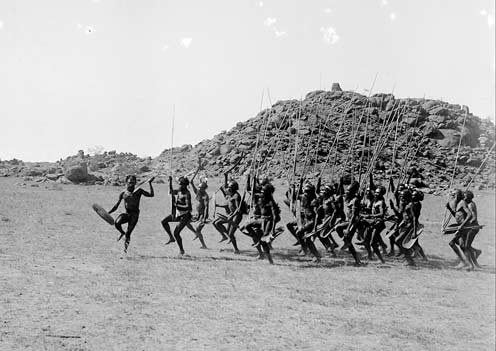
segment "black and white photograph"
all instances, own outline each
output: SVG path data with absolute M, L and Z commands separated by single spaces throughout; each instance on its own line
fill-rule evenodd
M 496 349 L 496 70 L 495 0 L 0 0 L 0 350 L 138 351 L 189 350 L 489 351 Z

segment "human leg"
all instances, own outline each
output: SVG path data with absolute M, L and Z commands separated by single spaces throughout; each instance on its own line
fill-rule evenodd
M 114 223 L 115 228 L 119 231 L 120 235 L 117 240 L 118 241 L 123 237 L 125 236 L 125 232 L 122 227 L 122 225 L 129 222 L 129 215 L 126 213 L 121 213 L 116 219 Z
M 135 227 L 138 221 L 139 217 L 139 213 L 131 213 L 133 214 L 129 214 L 129 220 L 125 235 L 124 251 L 126 254 L 130 241 L 131 234 Z
M 175 219 L 173 215 L 171 214 L 164 218 L 161 222 L 162 226 L 168 235 L 169 237 L 169 241 L 165 244 L 167 245 L 175 241 L 175 240 L 172 234 L 169 223 L 175 221 Z
M 185 253 L 184 250 L 182 242 L 181 233 L 181 232 L 188 223 L 190 223 L 191 218 L 191 214 L 187 213 L 186 213 L 179 218 L 179 222 L 174 231 L 174 237 L 177 243 L 180 250 L 180 254 L 182 255 Z
M 222 242 L 228 240 L 228 232 L 226 226 L 227 223 L 226 220 L 220 217 L 214 220 L 212 224 L 213 224 L 214 228 L 218 231 L 222 238 L 221 239 L 219 242 Z

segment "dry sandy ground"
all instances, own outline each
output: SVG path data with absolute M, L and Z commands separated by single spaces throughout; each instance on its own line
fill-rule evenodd
M 0 179 L 0 350 L 289 350 L 493 350 L 495 341 L 495 198 L 493 193 L 476 197 L 480 213 L 480 222 L 487 225 L 476 239 L 474 245 L 484 250 L 479 262 L 485 267 L 478 273 L 454 270 L 454 255 L 447 245 L 449 238 L 438 233 L 445 199 L 426 197 L 422 221 L 427 226 L 421 242 L 431 260 L 415 269 L 406 268 L 401 260 L 390 260 L 384 266 L 375 261 L 360 268 L 355 267 L 345 252 L 336 258 L 326 257 L 320 265 L 311 264 L 311 259 L 298 256 L 289 234 L 285 233 L 274 243 L 276 264 L 270 267 L 266 261 L 258 261 L 248 238 L 239 235 L 242 255 L 234 255 L 229 245 L 216 243 L 219 237 L 208 225 L 204 231 L 209 250 L 200 250 L 190 231 L 183 234 L 187 256 L 179 259 L 176 245 L 164 246 L 166 236 L 159 224 L 170 206 L 164 185 L 156 186 L 156 198 L 142 200 L 142 215 L 132 238 L 130 252 L 122 255 L 122 242 L 116 243 L 117 231 L 95 216 L 90 205 L 95 202 L 109 209 L 117 198 L 120 188 L 50 185 L 22 186 L 19 179 Z

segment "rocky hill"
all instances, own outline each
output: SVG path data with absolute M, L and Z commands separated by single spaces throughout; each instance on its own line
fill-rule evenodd
M 449 185 L 458 148 L 461 141 L 456 178 L 458 184 L 467 184 L 475 173 L 480 172 L 474 182 L 476 189 L 495 188 L 495 161 L 493 153 L 479 170 L 495 140 L 494 123 L 473 115 L 467 107 L 438 100 L 415 98 L 396 99 L 392 94 L 376 94 L 369 97 L 349 91 L 342 91 L 336 84 L 331 91 L 313 91 L 302 100 L 277 101 L 271 108 L 260 111 L 256 116 L 193 146 L 189 145 L 172 148 L 172 168 L 175 176 L 193 171 L 200 159 L 204 167 L 203 173 L 210 177 L 219 175 L 232 166 L 234 175 L 245 173 L 254 161 L 254 151 L 258 150 L 256 157 L 263 165 L 259 171 L 275 178 L 285 178 L 295 173 L 314 177 L 321 172 L 325 179 L 335 178 L 344 173 L 365 174 L 367 169 L 373 169 L 375 179 L 383 180 L 392 175 L 398 177 L 414 166 L 422 176 L 418 182 L 435 191 L 446 189 Z M 128 153 L 107 152 L 89 157 L 82 152 L 53 164 L 26 164 L 17 160 L 0 162 L 0 174 L 20 176 L 52 181 L 112 184 L 122 184 L 125 174 L 158 175 L 163 181 L 170 172 L 170 149 L 166 149 L 157 157 L 143 159 Z

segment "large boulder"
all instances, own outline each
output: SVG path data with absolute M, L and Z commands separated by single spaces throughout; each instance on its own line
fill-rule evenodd
M 438 106 L 434 108 L 429 110 L 429 114 L 432 115 L 434 115 L 445 116 L 445 117 L 449 115 L 449 111 L 448 109 L 441 106 Z
M 336 91 L 342 91 L 342 90 L 339 83 L 335 82 L 336 83 L 332 83 L 331 91 L 335 92 Z
M 422 108 L 428 111 L 429 111 L 434 108 L 440 104 L 440 102 L 435 100 L 431 100 L 427 101 L 422 104 Z
M 72 164 L 65 167 L 64 168 L 64 174 L 67 179 L 72 182 L 77 183 L 82 183 L 87 181 L 91 178 L 90 177 L 88 173 L 87 164 L 84 162 L 82 162 L 78 164 Z
M 429 121 L 439 124 L 444 123 L 446 121 L 446 117 L 441 115 L 430 115 L 428 118 Z

